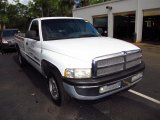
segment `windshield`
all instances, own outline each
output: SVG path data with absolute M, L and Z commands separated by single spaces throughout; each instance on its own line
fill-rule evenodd
M 2 37 L 10 37 L 15 35 L 18 31 L 19 30 L 4 30 L 2 33 Z
M 100 35 L 94 27 L 88 22 L 81 19 L 54 19 L 50 20 L 42 20 L 42 33 L 44 41 L 50 40 L 67 39 L 73 38 L 88 37 L 96 37 L 100 36 Z

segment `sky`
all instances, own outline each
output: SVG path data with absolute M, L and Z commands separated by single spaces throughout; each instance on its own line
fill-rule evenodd
M 25 5 L 27 5 L 29 0 L 20 0 L 20 4 L 21 3 Z M 9 3 L 13 3 L 14 4 L 13 0 L 8 0 Z

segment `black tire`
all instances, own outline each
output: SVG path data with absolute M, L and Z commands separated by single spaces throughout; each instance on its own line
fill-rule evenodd
M 5 50 L 2 44 L 1 46 L 0 50 L 1 48 L 1 53 L 4 54 L 5 52 Z
M 19 50 L 18 52 L 18 61 L 21 67 L 24 67 L 26 65 L 26 61 L 21 54 Z
M 65 104 L 70 100 L 70 96 L 65 92 L 63 87 L 62 78 L 60 73 L 54 70 L 50 73 L 49 79 L 48 77 L 49 82 L 48 80 L 49 86 L 49 91 L 51 95 L 52 99 L 56 104 L 60 106 Z

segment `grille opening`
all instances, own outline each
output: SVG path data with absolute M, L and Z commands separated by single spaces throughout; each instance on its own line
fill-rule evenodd
M 117 65 L 119 66 L 115 66 L 104 68 L 102 68 L 97 70 L 97 74 L 98 76 L 107 75 L 113 73 L 118 72 L 123 70 L 123 65 Z
M 98 77 L 107 75 L 115 73 L 131 68 L 140 64 L 142 60 L 141 61 L 142 55 L 142 54 L 140 50 L 138 51 L 131 51 L 123 52 L 107 56 L 98 57 L 98 60 L 97 58 L 93 60 L 93 64 L 94 63 L 92 67 L 93 67 L 93 75 L 94 77 Z
M 135 59 L 143 57 L 142 56 L 142 55 L 139 51 L 138 53 L 128 54 L 126 57 L 126 61 L 130 61 Z
M 116 58 L 112 58 L 101 60 L 97 62 L 97 66 L 98 68 L 103 67 L 111 66 L 114 65 L 124 63 L 124 57 L 114 57 Z
M 141 59 L 140 59 L 126 63 L 126 69 L 133 67 L 141 63 Z

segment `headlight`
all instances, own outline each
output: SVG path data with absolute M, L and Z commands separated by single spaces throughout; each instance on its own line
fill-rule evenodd
M 84 69 L 65 69 L 64 73 L 64 77 L 69 78 L 90 78 L 91 76 L 91 69 L 86 69 L 88 68 Z
M 4 39 L 2 39 L 2 43 L 7 44 L 8 42 Z

